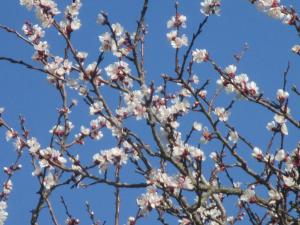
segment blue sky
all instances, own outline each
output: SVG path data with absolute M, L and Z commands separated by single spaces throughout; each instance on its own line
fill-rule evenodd
M 282 87 L 283 74 L 289 60 L 291 64 L 288 85 L 299 83 L 300 79 L 299 75 L 300 69 L 297 56 L 292 54 L 290 48 L 300 42 L 295 30 L 268 17 L 246 1 L 242 0 L 227 0 L 222 3 L 221 16 L 212 16 L 196 43 L 194 47 L 207 49 L 214 60 L 223 68 L 228 65 L 234 63 L 233 55 L 240 52 L 246 42 L 251 46 L 237 68 L 239 73 L 247 73 L 251 79 L 255 81 L 266 96 L 274 99 L 277 89 Z M 55 124 L 57 115 L 56 110 L 60 105 L 57 90 L 48 84 L 43 74 L 25 69 L 20 66 L 0 61 L 0 106 L 5 107 L 5 119 L 14 127 L 18 127 L 18 114 L 25 116 L 28 129 L 45 147 L 49 142 L 49 129 Z M 94 61 L 99 53 L 99 45 L 98 36 L 107 30 L 96 24 L 97 14 L 102 10 L 108 13 L 111 22 L 119 22 L 130 32 L 134 31 L 142 1 L 134 0 L 90 0 L 83 2 L 80 17 L 83 26 L 74 36 L 73 42 L 78 49 L 89 53 L 88 62 Z M 150 1 L 148 13 L 146 19 L 149 29 L 145 52 L 147 79 L 160 83 L 160 74 L 164 73 L 173 74 L 174 51 L 166 39 L 166 22 L 174 13 L 174 1 L 169 0 L 157 1 Z M 85 200 L 90 201 L 98 218 L 102 220 L 107 220 L 107 224 L 112 224 L 113 206 L 111 199 L 113 189 L 98 186 L 87 190 L 74 190 L 65 189 L 54 194 L 53 198 L 61 223 L 64 217 L 62 205 L 58 203 L 58 198 L 62 193 L 70 206 L 71 212 L 81 219 L 83 225 L 88 223 L 84 205 Z M 26 153 L 22 161 L 24 169 L 15 176 L 13 181 L 15 186 L 9 201 L 9 218 L 6 225 L 27 224 L 30 217 L 30 211 L 37 202 L 37 183 L 31 176 L 31 166 Z M 260 107 L 240 100 L 233 111 L 229 122 L 234 125 L 257 146 L 266 147 L 270 133 L 265 129 L 266 123 L 272 120 L 273 115 Z M 3 2 L 0 11 L 0 23 L 21 31 L 23 23 L 28 20 L 36 23 L 35 15 L 19 5 L 17 0 Z M 0 31 L 0 56 L 6 56 L 30 62 L 34 51 L 13 35 Z M 180 1 L 179 11 L 188 17 L 186 33 L 191 35 L 203 17 L 200 12 L 200 1 Z M 3 129 L 0 129 L 0 167 L 6 166 L 13 161 L 15 153 L 11 143 L 6 143 Z M 122 194 L 122 201 L 121 224 L 125 223 L 127 217 L 135 213 L 135 201 L 136 191 L 130 191 Z M 71 114 L 76 127 L 80 127 L 81 122 L 87 124 L 91 117 L 87 116 L 88 109 L 83 102 L 79 100 L 79 105 Z M 56 32 L 50 29 L 46 31 L 46 38 L 50 45 L 51 52 L 58 55 L 62 53 L 63 42 Z M 198 74 L 201 82 L 210 77 L 213 88 L 218 75 L 207 65 L 194 65 L 194 72 Z M 296 146 L 299 133 L 289 125 L 290 131 L 286 150 L 291 150 Z M 95 148 L 87 153 L 81 149 L 77 150 L 91 157 L 97 150 L 109 146 L 109 143 L 88 144 L 85 148 Z M 48 213 L 46 209 L 41 218 L 41 225 L 49 224 Z M 232 96 L 224 96 L 218 101 L 220 105 L 229 103 Z M 112 103 L 118 98 L 107 93 L 108 101 Z M 292 107 L 292 114 L 296 115 L 300 113 L 300 108 Z M 102 69 L 112 61 L 109 57 L 102 65 Z M 141 123 L 135 128 L 141 132 L 145 124 Z M 153 224 L 155 218 L 149 217 L 149 222 L 143 224 Z M 292 105 L 297 103 L 297 98 L 291 96 Z M 208 156 L 213 149 L 205 148 Z M 72 91 L 71 96 L 81 99 Z M 297 1 L 284 1 L 288 5 Z M 4 177 L 0 176 L 0 181 L 3 182 Z M 249 163 L 255 165 L 254 161 Z

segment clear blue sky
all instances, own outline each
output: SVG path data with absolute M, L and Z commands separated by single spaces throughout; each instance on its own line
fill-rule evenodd
M 282 24 L 260 12 L 245 0 L 227 0 L 222 2 L 221 16 L 214 16 L 210 18 L 202 34 L 196 43 L 194 47 L 207 49 L 213 58 L 220 66 L 224 67 L 235 62 L 233 55 L 241 50 L 245 42 L 249 43 L 250 48 L 242 60 L 238 68 L 239 73 L 247 73 L 251 79 L 255 81 L 267 96 L 274 99 L 277 89 L 282 87 L 283 73 L 289 60 L 291 64 L 288 85 L 300 83 L 300 66 L 297 56 L 293 55 L 290 50 L 293 45 L 299 43 L 299 39 L 294 29 Z M 45 148 L 49 142 L 49 130 L 56 122 L 56 110 L 60 105 L 57 91 L 48 84 L 43 74 L 24 69 L 23 67 L 0 61 L 0 106 L 5 107 L 5 118 L 13 127 L 18 127 L 18 114 L 25 115 L 27 125 L 33 136 L 36 136 Z M 92 63 L 96 59 L 99 47 L 98 35 L 107 30 L 95 23 L 98 13 L 102 10 L 108 12 L 111 22 L 119 22 L 129 31 L 134 31 L 142 1 L 136 0 L 90 0 L 83 2 L 80 17 L 83 26 L 74 36 L 74 44 L 78 49 L 89 53 L 88 61 Z M 166 22 L 174 13 L 174 0 L 150 0 L 149 9 L 146 19 L 149 29 L 149 34 L 146 40 L 146 67 L 148 79 L 159 83 L 159 77 L 161 73 L 173 73 L 174 50 L 170 46 L 166 38 Z M 9 216 L 6 225 L 28 224 L 31 216 L 30 211 L 37 202 L 37 183 L 31 176 L 31 166 L 26 153 L 22 161 L 24 169 L 14 177 L 14 188 L 8 203 Z M 98 186 L 87 190 L 72 190 L 64 189 L 53 195 L 53 201 L 57 203 L 59 195 L 63 194 L 70 207 L 70 211 L 81 219 L 82 224 L 89 224 L 84 205 L 85 200 L 90 201 L 97 217 L 102 220 L 107 220 L 107 224 L 112 224 L 113 204 L 111 200 L 113 189 Z M 230 122 L 256 145 L 264 149 L 271 134 L 265 129 L 266 123 L 272 120 L 273 115 L 260 107 L 244 102 L 239 102 L 232 114 Z M 0 23 L 7 25 L 20 31 L 24 22 L 28 20 L 37 23 L 33 13 L 20 6 L 17 0 L 2 2 L 0 13 Z M 34 51 L 13 35 L 0 30 L 0 56 L 8 56 L 30 62 Z M 190 34 L 204 17 L 200 13 L 200 0 L 195 1 L 180 1 L 180 12 L 188 17 L 186 33 Z M 122 192 L 121 224 L 126 223 L 126 218 L 136 212 L 135 201 L 136 191 Z M 15 154 L 11 143 L 6 144 L 3 129 L 0 129 L 0 167 L 7 166 L 14 158 Z M 78 107 L 71 114 L 76 127 L 80 128 L 81 122 L 87 124 L 91 117 L 86 116 L 88 111 L 86 106 L 81 100 Z M 46 38 L 50 44 L 51 53 L 62 54 L 62 43 L 54 30 L 46 30 Z M 199 76 L 201 80 L 210 77 L 214 86 L 218 75 L 206 65 L 195 65 L 194 70 Z M 288 124 L 290 134 L 286 150 L 291 150 L 296 146 L 299 134 Z M 93 149 L 88 151 L 81 149 L 81 154 L 86 154 L 90 157 L 102 148 L 109 147 L 109 143 L 87 145 Z M 50 224 L 47 210 L 42 215 L 40 225 Z M 61 204 L 55 204 L 62 225 L 64 216 Z M 220 105 L 226 104 L 231 100 L 229 95 L 220 100 Z M 292 114 L 296 115 L 300 113 L 300 108 L 292 107 Z M 143 224 L 157 224 L 151 216 L 148 222 Z M 205 148 L 207 157 L 213 149 Z M 293 104 L 296 105 L 299 99 L 292 98 Z M 110 63 L 107 59 L 101 69 Z M 284 1 L 288 5 L 297 1 Z M 111 96 L 109 101 L 114 102 L 115 98 Z M 0 173 L 0 183 L 4 178 Z M 142 126 L 136 128 L 142 131 Z M 296 7 L 300 8 L 299 3 Z

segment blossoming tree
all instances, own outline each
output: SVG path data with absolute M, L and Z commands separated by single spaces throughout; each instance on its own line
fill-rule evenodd
M 217 54 L 197 45 L 197 41 L 206 27 L 210 18 L 221 15 L 221 0 L 204 0 L 200 2 L 199 20 L 192 33 L 186 32 L 188 15 L 181 13 L 181 6 L 188 3 L 174 2 L 173 15 L 166 23 L 167 28 L 166 39 L 174 52 L 171 65 L 172 73 L 161 73 L 160 78 L 150 74 L 151 59 L 147 58 L 147 39 L 151 29 L 147 25 L 147 14 L 152 1 L 147 0 L 141 1 L 141 7 L 134 32 L 130 32 L 119 22 L 112 21 L 108 13 L 101 11 L 96 21 L 104 32 L 99 35 L 98 57 L 93 61 L 88 56 L 88 52 L 82 51 L 74 44 L 73 39 L 84 21 L 80 21 L 79 12 L 82 5 L 81 0 L 74 0 L 63 4 L 53 0 L 20 0 L 20 4 L 36 14 L 39 23 L 25 22 L 21 32 L 1 23 L 1 30 L 12 34 L 34 51 L 31 61 L 0 56 L 0 60 L 23 66 L 35 73 L 45 75 L 49 85 L 58 92 L 61 105 L 57 110 L 56 119 L 48 134 L 50 141 L 42 144 L 40 135 L 33 135 L 23 116 L 19 116 L 19 126 L 11 127 L 4 108 L 0 108 L 0 129 L 5 132 L 6 141 L 13 142 L 15 161 L 4 168 L 0 178 L 3 184 L 0 196 L 0 224 L 5 224 L 9 215 L 9 199 L 21 186 L 13 186 L 15 175 L 22 172 L 24 165 L 31 165 L 32 178 L 37 184 L 37 197 L 30 213 L 30 222 L 25 220 L 23 224 L 82 224 L 81 215 L 73 215 L 74 207 L 64 195 L 72 188 L 82 189 L 86 192 L 99 186 L 110 187 L 115 191 L 110 198 L 113 203 L 113 217 L 98 218 L 96 212 L 102 210 L 97 205 L 86 202 L 84 207 L 79 207 L 88 217 L 92 225 L 109 224 L 146 224 L 148 218 L 157 218 L 157 224 L 205 225 L 246 224 L 300 224 L 300 146 L 296 141 L 291 149 L 287 149 L 288 126 L 296 130 L 300 128 L 298 116 L 290 112 L 300 94 L 296 86 L 288 86 L 289 63 L 282 77 L 282 83 L 272 96 L 266 96 L 261 88 L 245 73 L 238 72 L 238 66 L 248 48 L 246 44 L 241 52 L 234 55 L 235 62 L 223 67 L 218 64 L 213 56 Z M 245 131 L 229 122 L 236 106 L 244 103 L 257 105 L 271 114 L 271 121 L 263 125 L 271 135 L 264 137 L 267 142 L 267 147 L 259 147 L 252 138 L 247 136 Z M 278 0 L 249 0 L 250 5 L 291 27 L 300 35 L 300 18 L 293 7 L 285 5 Z M 120 216 L 126 207 L 122 197 L 130 190 L 134 190 L 133 199 L 136 206 L 125 222 Z M 64 45 L 62 54 L 56 54 L 50 47 L 46 33 L 54 30 Z M 201 68 L 204 64 L 212 68 L 214 76 L 206 81 L 201 75 Z M 71 113 L 80 109 L 87 114 L 88 122 L 73 119 Z M 291 47 L 293 53 L 300 55 L 300 46 L 295 45 Z M 56 193 L 60 193 L 59 204 Z M 60 210 L 64 212 L 62 222 Z

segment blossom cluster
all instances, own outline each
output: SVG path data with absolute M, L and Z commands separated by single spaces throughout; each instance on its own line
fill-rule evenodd
M 80 7 L 81 9 L 81 0 L 76 0 L 66 7 L 64 14 L 65 18 L 64 20 L 60 22 L 60 26 L 66 35 L 70 35 L 71 32 L 77 30 L 81 27 L 81 23 L 79 18 L 78 18 Z
M 157 170 L 152 170 L 150 174 L 147 179 L 147 183 L 155 186 L 158 187 L 169 190 L 174 196 L 178 196 L 179 193 L 183 190 L 191 190 L 195 189 L 190 178 L 188 177 L 184 177 L 180 175 L 173 176 L 169 176 L 167 173 L 163 172 L 159 169 Z
M 109 124 L 104 117 L 100 116 L 99 116 L 95 119 L 91 120 L 90 124 L 90 128 L 86 128 L 85 126 L 81 126 L 80 130 L 82 131 L 78 134 L 74 136 L 76 137 L 78 143 L 83 144 L 83 140 L 82 139 L 87 136 L 90 136 L 92 139 L 99 140 L 103 137 L 103 134 L 101 130 L 102 128 L 107 126 Z M 90 112 L 95 113 L 93 112 L 98 112 L 93 110 L 95 110 L 95 106 L 91 106 Z M 96 110 L 98 110 L 97 108 Z
M 48 75 L 48 81 L 52 83 L 53 82 L 55 81 L 53 75 L 63 78 L 65 74 L 70 74 L 72 67 L 72 61 L 71 63 L 68 59 L 64 59 L 60 57 L 55 57 L 53 61 L 52 62 L 48 62 L 47 65 L 44 66 L 44 69 L 51 75 Z M 42 52 L 43 57 L 46 56 L 47 56 L 48 48 L 45 48 Z M 35 59 L 39 59 L 40 56 L 39 55 L 41 50 L 37 50 L 37 58 Z
M 122 118 L 126 118 L 128 116 L 132 115 L 138 120 L 139 120 L 143 118 L 147 118 L 146 108 L 145 106 L 144 97 L 143 91 L 139 90 L 135 90 L 130 93 L 124 93 L 124 99 L 126 106 L 127 107 L 121 107 L 117 109 L 117 115 Z
M 33 25 L 29 22 L 27 22 L 23 25 L 22 29 L 24 33 L 32 43 L 37 44 L 39 43 L 40 39 L 44 37 L 45 33 L 43 29 L 37 24 Z
M 247 96 L 255 97 L 259 95 L 259 89 L 254 81 L 250 81 L 248 75 L 244 73 L 240 74 L 236 74 L 237 67 L 234 65 L 230 65 L 225 68 L 224 72 L 225 73 L 221 75 L 220 79 L 217 80 L 217 84 L 222 87 L 224 87 L 225 91 L 228 93 L 236 93 L 238 97 L 242 98 L 246 95 Z
M 288 129 L 286 123 L 286 118 L 285 120 L 284 116 L 276 114 L 274 117 L 274 120 L 273 120 L 267 124 L 266 128 L 270 131 L 273 132 L 279 131 L 284 135 L 288 135 Z
M 104 150 L 99 153 L 98 153 L 93 156 L 93 160 L 96 165 L 98 165 L 100 172 L 102 172 L 106 171 L 110 163 L 111 164 L 120 166 L 126 164 L 128 159 L 128 155 L 126 154 L 122 148 L 115 147 L 113 148 L 108 150 Z
M 109 65 L 105 68 L 105 70 L 110 79 L 111 80 L 115 82 L 120 82 L 126 86 L 131 87 L 132 85 L 132 80 L 130 77 L 131 73 L 131 69 L 129 68 L 129 64 L 123 61 L 119 61 Z
M 187 34 L 184 34 L 180 35 L 179 32 L 180 28 L 186 28 L 186 25 L 187 17 L 177 12 L 175 16 L 172 16 L 170 20 L 167 23 L 167 28 L 172 29 L 169 33 L 166 34 L 168 40 L 173 48 L 178 49 L 184 46 L 187 46 L 188 44 L 188 39 L 186 35 Z
M 52 0 L 20 0 L 20 4 L 25 6 L 30 10 L 33 8 L 35 8 L 35 13 L 37 17 L 41 22 L 44 28 L 45 27 L 49 27 L 53 24 L 54 20 L 54 16 L 60 13 L 60 12 L 57 7 L 57 4 Z
M 114 54 L 113 55 L 119 58 L 126 56 L 131 52 L 131 40 L 130 34 L 126 32 L 120 23 L 117 23 L 110 25 L 111 32 L 106 32 L 102 34 L 98 37 L 101 44 L 100 49 L 99 47 L 100 52 L 106 52 L 110 51 Z M 104 24 L 106 23 L 100 22 L 100 24 Z
M 252 156 L 258 160 L 264 162 L 268 164 L 274 164 L 276 160 L 279 164 L 284 164 L 285 168 L 284 171 L 280 171 L 278 175 L 283 182 L 284 184 L 287 188 L 296 189 L 300 189 L 300 185 L 296 183 L 299 176 L 298 170 L 299 166 L 300 152 L 299 148 L 295 148 L 291 153 L 290 156 L 284 149 L 280 149 L 276 152 L 275 156 L 272 154 L 268 153 L 264 154 L 262 150 L 258 147 L 254 147 L 253 150 Z
M 258 9 L 259 9 L 262 11 L 267 13 L 272 18 L 281 20 L 283 23 L 288 24 L 290 25 L 294 23 L 296 15 L 297 14 L 290 13 L 287 8 L 283 5 L 280 5 L 280 0 L 256 0 L 255 3 Z
M 147 213 L 153 209 L 159 207 L 162 203 L 162 199 L 163 199 L 157 192 L 155 187 L 150 186 L 150 187 L 147 188 L 147 192 L 146 193 L 141 195 L 137 200 L 137 203 L 141 210 L 142 214 L 146 214 Z
M 71 121 L 66 121 L 68 122 L 64 125 L 54 125 L 52 129 L 48 131 L 52 134 L 59 136 L 63 136 L 69 133 L 74 127 L 74 126 Z

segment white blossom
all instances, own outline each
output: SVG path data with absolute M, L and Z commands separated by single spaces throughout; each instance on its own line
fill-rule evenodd
M 36 52 L 33 56 L 33 59 L 37 59 L 38 60 L 44 57 L 49 55 L 49 46 L 47 41 L 40 41 L 39 43 L 34 45 L 34 50 L 35 48 Z
M 262 150 L 257 147 L 254 147 L 253 150 L 252 156 L 257 159 L 260 160 L 263 158 L 263 154 Z
M 40 145 L 35 137 L 30 138 L 32 139 L 27 140 L 27 144 L 29 147 L 29 151 L 30 153 L 35 155 L 40 149 L 41 146 Z
M 261 10 L 264 10 L 271 7 L 273 5 L 274 1 L 275 0 L 258 0 L 256 1 L 255 2 L 256 6 Z
M 111 64 L 105 68 L 105 70 L 107 74 L 110 78 L 110 79 L 115 81 L 118 80 L 124 80 L 129 74 L 130 76 L 131 71 L 128 64 L 127 63 L 123 61 L 118 61 L 120 62 L 116 62 L 112 64 Z
M 121 36 L 123 34 L 124 30 L 124 29 L 121 25 L 120 23 L 115 23 L 117 24 L 113 24 L 111 25 L 114 33 L 115 33 L 116 36 Z
M 200 90 L 198 94 L 202 99 L 205 99 L 207 95 L 207 91 L 205 90 Z
M 234 223 L 235 219 L 233 216 L 229 216 L 228 218 L 227 216 L 227 223 L 232 224 Z
M 204 127 L 202 131 L 202 135 L 200 139 L 200 142 L 204 144 L 206 144 L 212 139 L 212 135 L 209 131 L 207 127 Z
M 93 103 L 90 107 L 90 115 L 94 115 L 100 112 L 103 108 L 103 103 L 101 101 L 97 101 Z
M 197 63 L 200 63 L 205 61 L 208 60 L 208 53 L 206 49 L 195 49 L 192 53 L 193 61 Z
M 17 137 L 18 135 L 18 133 L 12 129 L 10 129 L 6 131 L 6 136 L 5 134 L 6 141 L 8 141 L 12 139 Z
M 128 220 L 127 225 L 134 225 L 136 220 L 134 216 L 133 218 L 132 216 L 128 218 Z
M 239 132 L 230 130 L 229 135 L 229 141 L 233 142 L 234 144 L 237 143 L 239 138 L 238 133 Z
M 30 41 L 36 44 L 40 41 L 40 38 L 44 37 L 45 33 L 43 29 L 37 24 L 33 25 L 28 22 L 27 22 L 23 25 L 22 29 L 24 33 L 28 38 Z
M 281 150 L 278 150 L 275 156 L 275 160 L 279 161 L 279 162 L 283 161 L 286 157 L 286 153 L 285 153 L 284 149 L 279 149 Z
M 79 51 L 81 52 L 77 52 L 76 56 L 82 61 L 86 59 L 88 55 L 88 53 L 86 52 Z
M 116 50 L 115 42 L 114 41 L 112 38 L 110 33 L 106 32 L 105 33 L 101 35 L 98 37 L 100 42 L 101 42 L 101 46 L 99 50 L 102 52 L 103 51 L 107 51 Z
M 206 16 L 208 16 L 212 14 L 220 15 L 220 4 L 221 6 L 220 0 L 203 0 L 203 2 L 201 2 L 201 11 L 200 9 L 201 13 L 202 13 Z
M 20 0 L 20 5 L 24 6 L 29 10 L 31 10 L 34 5 L 34 0 Z
M 82 5 L 81 2 L 81 0 L 74 0 L 71 4 L 66 7 L 65 15 L 66 13 L 67 15 L 67 13 L 73 17 L 77 16 L 79 15 L 79 11 Z
M 192 83 L 197 84 L 199 83 L 199 77 L 197 75 L 193 75 L 190 80 Z
M 282 125 L 281 123 L 280 130 L 283 135 L 288 135 L 288 129 L 286 123 L 283 123 Z
M 48 27 L 48 28 L 53 24 L 54 20 L 54 16 L 60 13 L 60 12 L 57 7 L 57 4 L 52 0 L 41 0 L 37 2 L 35 1 L 34 0 L 35 12 L 36 16 L 40 21 L 41 22 L 43 27 Z M 46 8 L 47 10 L 44 9 Z
M 100 170 L 99 172 L 103 172 L 108 168 L 109 164 L 119 165 L 123 165 L 127 163 L 128 157 L 128 155 L 124 152 L 125 151 L 121 148 L 116 147 L 111 149 L 101 151 L 100 153 L 96 153 L 93 157 L 93 160 L 96 165 L 98 165 L 98 166 Z
M 284 89 L 278 89 L 277 91 L 277 95 L 276 96 L 279 102 L 280 101 L 281 102 L 285 100 L 289 97 L 289 93 L 288 92 L 283 90 Z
M 104 25 L 107 21 L 105 17 L 104 18 L 103 13 L 99 13 L 97 16 L 97 18 L 96 22 L 101 25 Z
M 267 130 L 271 131 L 272 133 L 276 128 L 277 126 L 275 121 L 272 121 L 266 124 L 268 125 L 266 126 Z
M 246 189 L 240 197 L 240 200 L 244 202 L 249 202 L 253 200 L 254 200 L 255 196 L 255 191 L 251 188 L 247 188 L 249 189 Z
M 170 20 L 167 23 L 167 28 L 176 28 L 181 27 L 185 28 L 186 26 L 186 20 L 187 20 L 186 16 L 179 14 L 175 16 L 172 16 Z
M 284 116 L 277 114 L 275 114 L 274 118 L 275 122 L 279 123 L 277 124 L 282 124 L 286 122 L 286 120 Z
M 279 125 L 281 133 L 285 135 L 288 135 L 288 129 L 286 123 L 286 118 L 285 120 L 284 116 L 277 114 L 275 114 L 274 118 L 275 122 Z
M 150 210 L 155 208 L 161 204 L 162 198 L 157 192 L 155 188 L 150 186 L 150 187 L 147 188 L 147 192 L 146 193 L 141 195 L 137 200 L 137 203 L 143 214 L 147 213 Z
M 69 158 L 72 164 L 71 168 L 73 168 L 71 169 L 77 171 L 81 172 L 82 170 L 82 168 L 79 163 L 80 163 L 79 159 L 79 155 L 78 154 L 74 157 L 71 157 Z
M 13 188 L 13 184 L 11 179 L 8 180 L 8 181 L 4 183 L 3 188 L 3 193 L 6 195 L 10 194 Z
M 81 27 L 81 23 L 80 19 L 76 18 L 74 18 L 71 23 L 71 29 L 73 30 L 77 30 Z
M 90 129 L 83 126 L 81 126 L 80 129 L 82 134 L 86 136 L 88 136 L 90 133 L 91 132 Z
M 178 36 L 178 34 L 177 30 L 172 30 L 171 32 L 167 33 L 167 38 L 170 42 L 172 47 L 175 48 L 180 48 L 184 46 L 187 46 L 188 44 L 188 39 L 186 35 L 185 34 L 181 35 L 181 37 Z
M 272 189 L 268 191 L 268 194 L 271 200 L 279 200 L 283 197 L 282 196 L 278 191 Z
M 209 157 L 215 161 L 217 161 L 218 157 L 216 152 L 211 152 L 209 156 Z
M 206 159 L 204 153 L 201 149 L 193 147 L 193 148 L 190 149 L 190 153 L 193 158 L 198 161 L 204 161 Z
M 296 183 L 294 179 L 292 178 L 294 177 L 286 176 L 283 175 L 282 177 L 285 185 L 288 187 L 292 187 L 296 185 Z
M 44 187 L 49 190 L 50 189 L 55 185 L 57 184 L 57 179 L 51 172 L 49 173 L 48 174 L 44 179 L 43 182 Z
M 58 136 L 63 136 L 69 133 L 72 128 L 73 130 L 74 126 L 71 121 L 67 121 L 65 125 L 55 125 L 49 130 L 49 134 L 50 133 L 54 134 Z
M 296 54 L 300 54 L 300 45 L 296 44 L 298 45 L 294 45 L 291 50 L 292 50 L 292 52 Z
M 45 149 L 41 149 L 39 152 L 39 153 L 42 158 L 39 162 L 41 167 L 43 168 L 44 167 L 52 166 L 51 163 L 53 163 L 59 165 L 64 165 L 67 161 L 59 151 L 54 149 L 55 148 L 48 147 Z
M 272 7 L 267 10 L 267 14 L 271 17 L 275 19 L 283 19 L 285 15 L 286 14 L 282 13 L 282 8 L 280 7 Z
M 221 107 L 216 107 L 214 111 L 214 114 L 217 115 L 220 121 L 225 122 L 228 120 L 230 113 L 230 112 L 225 110 L 225 108 Z
M 16 137 L 14 142 L 13 145 L 14 145 L 16 150 L 21 151 L 25 145 L 24 141 L 18 136 L 19 137 Z
M 252 82 L 247 83 L 247 91 L 251 94 L 249 95 L 256 96 L 259 94 L 259 89 L 256 84 L 255 82 L 251 81 Z
M 5 222 L 8 216 L 8 214 L 6 210 L 7 208 L 7 203 L 4 201 L 0 201 L 0 225 L 4 225 Z
M 225 73 L 231 77 L 235 77 L 234 76 L 236 72 L 237 68 L 235 65 L 230 65 L 226 67 L 224 71 Z
M 194 122 L 193 125 L 193 129 L 198 130 L 196 131 L 201 131 L 202 129 L 202 124 L 198 122 Z

